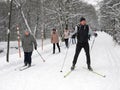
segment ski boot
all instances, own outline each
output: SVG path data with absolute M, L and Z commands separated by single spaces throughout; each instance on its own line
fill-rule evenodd
M 31 67 L 31 64 L 29 64 L 28 67 Z
M 71 68 L 71 70 L 72 72 L 75 68 L 74 64 Z
M 26 63 L 22 66 L 25 67 L 27 66 L 27 63 Z
M 90 71 L 94 71 L 93 70 L 91 66 L 88 66 L 88 70 Z

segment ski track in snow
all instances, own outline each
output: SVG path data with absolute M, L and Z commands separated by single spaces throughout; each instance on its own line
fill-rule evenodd
M 45 46 L 43 52 L 40 47 L 38 50 L 42 55 L 45 58 L 46 62 L 44 63 L 36 51 L 35 50 L 32 57 L 33 59 L 33 66 L 35 63 L 35 66 L 30 68 L 23 71 L 15 71 L 15 68 L 17 68 L 23 65 L 23 52 L 22 54 L 22 58 L 19 58 L 17 53 L 12 55 L 10 55 L 10 63 L 6 63 L 6 57 L 0 57 L 0 90 L 120 90 L 120 63 L 120 55 L 119 57 L 120 50 L 120 46 L 114 44 L 112 37 L 107 34 L 103 32 L 98 32 L 98 36 L 95 41 L 93 48 L 91 52 L 91 56 L 92 66 L 95 71 L 101 74 L 106 75 L 106 78 L 103 78 L 86 70 L 85 70 L 81 67 L 86 67 L 85 53 L 82 51 L 79 56 L 75 71 L 72 72 L 69 76 L 65 78 L 63 77 L 70 69 L 74 55 L 75 51 L 75 45 L 70 45 L 67 56 L 64 68 L 63 69 L 63 73 L 59 73 L 67 50 L 64 45 L 64 43 L 61 43 L 61 53 L 58 53 L 57 47 L 56 49 L 56 53 L 54 56 L 52 53 L 52 45 L 50 44 Z M 90 42 L 90 46 L 92 44 L 93 38 L 92 38 Z

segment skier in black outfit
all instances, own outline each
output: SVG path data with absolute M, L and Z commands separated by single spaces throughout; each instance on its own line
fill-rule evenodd
M 86 19 L 82 17 L 80 20 L 80 24 L 75 27 L 75 32 L 72 34 L 76 33 L 77 35 L 77 41 L 76 50 L 74 58 L 72 68 L 71 66 L 71 70 L 74 70 L 75 69 L 75 65 L 76 65 L 79 54 L 82 48 L 85 50 L 87 61 L 87 65 L 89 70 L 92 71 L 93 70 L 91 66 L 90 54 L 89 49 L 89 45 L 88 41 L 90 33 L 89 35 L 89 27 L 86 23 Z

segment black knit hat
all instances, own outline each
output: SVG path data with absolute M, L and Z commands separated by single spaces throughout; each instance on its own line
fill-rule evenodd
M 55 27 L 54 29 L 53 27 L 53 31 L 56 31 Z
M 85 21 L 87 20 L 83 17 L 80 18 L 80 23 L 81 21 Z

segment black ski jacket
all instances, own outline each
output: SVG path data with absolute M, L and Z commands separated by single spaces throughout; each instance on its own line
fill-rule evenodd
M 83 43 L 88 42 L 89 36 L 89 26 L 87 25 L 78 25 L 77 28 L 77 39 L 79 43 Z

